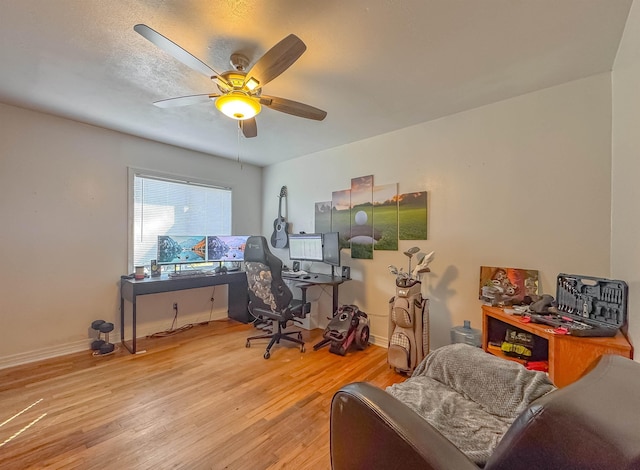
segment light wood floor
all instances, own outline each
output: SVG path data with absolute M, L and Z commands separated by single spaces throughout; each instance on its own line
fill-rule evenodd
M 0 371 L 0 469 L 58 468 L 69 469 L 274 469 L 278 468 L 329 469 L 329 414 L 331 397 L 338 388 L 353 381 L 367 381 L 381 387 L 405 380 L 386 365 L 386 349 L 370 345 L 365 351 L 352 350 L 344 357 L 330 354 L 327 347 L 315 352 L 311 346 L 321 339 L 321 330 L 303 333 L 308 352 L 302 353 L 293 345 L 275 345 L 269 361 L 262 358 L 266 342 L 257 341 L 245 349 L 245 337 L 258 332 L 251 326 L 225 320 L 195 327 L 174 337 L 144 340 L 138 345 L 146 354 L 131 355 L 122 348 L 114 355 L 94 358 L 89 351 Z

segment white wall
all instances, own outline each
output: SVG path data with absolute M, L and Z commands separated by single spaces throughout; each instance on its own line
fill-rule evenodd
M 15 107 L 0 104 L 0 308 L 0 367 L 76 350 L 88 348 L 89 326 L 93 319 L 102 319 L 114 322 L 119 330 L 119 277 L 127 272 L 127 170 L 129 166 L 223 183 L 233 188 L 233 232 L 238 233 L 258 233 L 261 219 L 262 169 L 253 166 L 194 152 Z M 139 305 L 141 335 L 171 327 L 173 302 L 179 302 L 182 323 L 189 318 L 207 320 L 212 311 L 215 319 L 226 314 L 226 287 L 217 287 L 213 306 L 210 301 L 212 289 L 201 289 L 142 298 Z
M 379 342 L 387 339 L 387 302 L 394 293 L 394 280 L 385 267 L 389 264 L 406 265 L 403 249 L 416 245 L 424 252 L 437 251 L 425 289 L 431 299 L 432 346 L 447 344 L 450 327 L 470 318 L 474 327 L 480 328 L 480 302 L 476 299 L 479 265 L 502 265 L 540 269 L 543 292 L 555 293 L 554 281 L 559 271 L 626 279 L 630 285 L 630 331 L 637 340 L 640 325 L 634 324 L 634 295 L 638 296 L 638 222 L 632 217 L 637 169 L 633 106 L 640 99 L 633 85 L 638 82 L 638 12 L 634 5 L 614 73 L 614 171 L 611 175 L 611 75 L 603 74 L 290 161 L 263 169 L 229 161 L 6 105 L 0 105 L 0 241 L 3 262 L 0 285 L 0 367 L 87 347 L 89 322 L 100 317 L 119 326 L 118 278 L 127 270 L 127 167 L 131 166 L 224 182 L 234 188 L 234 232 L 271 234 L 281 185 L 288 185 L 286 214 L 294 231 L 314 231 L 313 203 L 330 199 L 332 191 L 350 188 L 350 178 L 372 174 L 376 184 L 399 183 L 400 192 L 429 190 L 429 241 L 402 241 L 398 252 L 376 252 L 374 260 L 350 260 L 348 249 L 343 251 L 343 263 L 352 267 L 353 280 L 340 287 L 340 303 L 356 303 L 372 317 L 372 333 Z M 210 289 L 154 296 L 140 301 L 141 335 L 170 326 L 173 301 L 179 301 L 182 316 L 204 319 L 223 316 L 226 306 L 225 288 L 218 288 L 212 307 Z M 330 289 L 310 290 L 316 322 L 330 314 Z M 313 270 L 327 269 L 318 263 Z
M 395 293 L 394 277 L 388 273 L 387 264 L 407 266 L 402 251 L 416 244 L 424 252 L 437 251 L 425 289 L 431 299 L 431 334 L 433 347 L 449 343 L 449 329 L 470 318 L 473 327 L 480 328 L 481 311 L 478 296 L 479 266 L 484 265 L 539 269 L 543 291 L 555 295 L 555 277 L 561 272 L 607 277 L 610 271 L 611 161 L 611 91 L 610 74 L 601 74 L 391 133 L 268 167 L 264 171 L 264 189 L 263 232 L 270 233 L 277 210 L 279 187 L 288 186 L 288 217 L 294 231 L 314 231 L 314 203 L 331 199 L 332 191 L 350 188 L 350 178 L 373 174 L 375 184 L 399 183 L 399 193 L 427 190 L 429 194 L 429 241 L 401 241 L 399 252 L 374 252 L 374 260 L 351 260 L 343 249 L 343 263 L 351 266 L 354 280 L 341 286 L 340 303 L 355 303 L 372 317 L 372 333 L 377 341 L 386 341 L 388 301 Z M 316 293 L 320 296 L 320 316 L 330 315 L 330 296 Z
M 640 344 L 640 304 L 640 218 L 638 214 L 638 202 L 640 198 L 640 159 L 638 153 L 640 146 L 640 133 L 638 129 L 640 121 L 640 90 L 637 86 L 640 82 L 640 5 L 637 1 L 633 3 L 613 69 L 613 114 L 612 191 L 612 276 L 626 281 L 629 286 L 629 334 L 631 342 L 636 345 Z

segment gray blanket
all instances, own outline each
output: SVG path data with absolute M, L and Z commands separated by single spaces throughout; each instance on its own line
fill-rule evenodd
M 507 429 L 519 414 L 534 400 L 555 389 L 544 373 L 527 370 L 519 364 L 492 356 L 477 348 L 463 344 L 454 344 L 437 349 L 428 354 L 407 381 L 387 387 L 388 392 L 410 407 L 437 429 L 476 464 L 484 465 Z

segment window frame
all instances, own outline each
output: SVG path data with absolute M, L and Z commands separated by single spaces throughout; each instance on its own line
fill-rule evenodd
M 143 177 L 164 181 L 224 190 L 229 191 L 231 195 L 230 210 L 230 225 L 232 234 L 234 225 L 233 210 L 234 191 L 232 186 L 220 182 L 207 180 L 193 177 L 133 167 L 128 167 L 128 180 L 127 203 L 128 208 L 127 227 L 128 236 L 127 263 L 127 272 L 131 274 L 134 270 L 134 244 L 135 228 L 134 224 L 135 208 L 135 176 Z M 204 234 L 207 235 L 215 235 L 213 234 Z

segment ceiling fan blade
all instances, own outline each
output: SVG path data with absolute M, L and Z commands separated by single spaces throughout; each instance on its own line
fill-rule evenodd
M 166 99 L 157 101 L 153 103 L 156 107 L 165 108 L 187 106 L 201 103 L 210 102 L 212 97 L 213 98 L 220 96 L 219 94 L 200 94 L 196 95 L 192 95 L 173 98 Z
M 156 31 L 144 24 L 138 24 L 134 26 L 134 30 L 152 43 L 172 56 L 184 64 L 201 73 L 210 78 L 216 78 L 228 85 L 228 83 L 219 77 L 219 73 L 172 41 Z
M 309 105 L 286 99 L 272 96 L 262 95 L 260 98 L 260 103 L 265 106 L 271 109 L 296 116 L 314 120 L 321 121 L 326 117 L 327 112 Z
M 242 120 L 238 121 L 241 129 L 245 138 L 252 138 L 257 136 L 257 126 L 255 118 L 249 118 L 251 119 Z
M 306 50 L 306 46 L 303 41 L 293 34 L 290 34 L 274 46 L 261 57 L 248 72 L 245 78 L 244 85 L 252 78 L 258 82 L 257 86 L 262 87 L 282 73 L 294 63 Z

